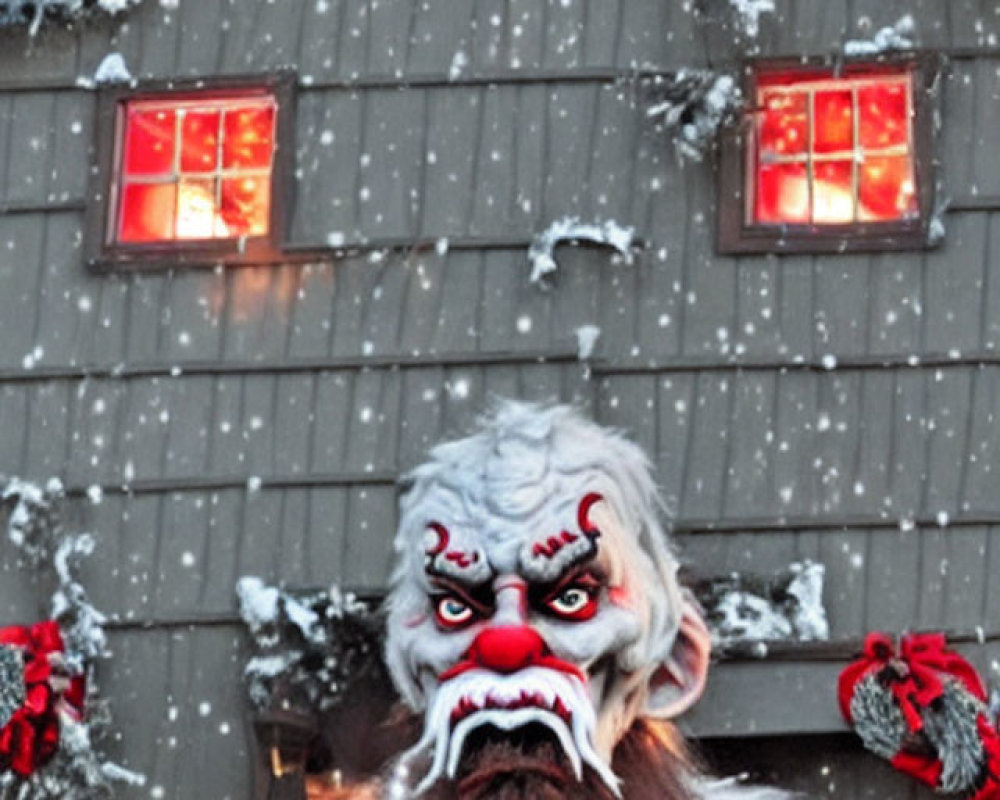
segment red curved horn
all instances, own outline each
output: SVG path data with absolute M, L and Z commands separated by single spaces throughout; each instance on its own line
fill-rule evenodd
M 427 527 L 438 535 L 438 540 L 437 544 L 426 551 L 426 554 L 432 557 L 436 556 L 445 551 L 449 545 L 450 535 L 447 529 L 441 524 L 437 522 L 430 522 Z
M 599 530 L 590 523 L 589 518 L 589 513 L 592 506 L 596 503 L 604 499 L 601 494 L 592 492 L 585 495 L 578 506 L 577 519 L 578 525 L 581 531 L 586 534 L 592 536 L 599 534 Z

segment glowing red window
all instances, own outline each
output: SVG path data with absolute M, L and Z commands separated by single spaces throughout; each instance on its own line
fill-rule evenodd
M 920 215 L 916 186 L 913 123 L 913 76 L 911 70 L 881 71 L 834 77 L 798 76 L 786 73 L 759 74 L 757 78 L 754 136 L 747 190 L 747 219 L 756 225 L 832 225 L 909 220 Z
M 224 97 L 200 97 L 182 100 L 127 100 L 121 108 L 116 206 L 112 212 L 113 240 L 120 243 L 150 243 L 195 240 L 218 240 L 265 236 L 269 233 L 271 187 L 274 167 L 276 102 L 272 95 L 245 95 Z

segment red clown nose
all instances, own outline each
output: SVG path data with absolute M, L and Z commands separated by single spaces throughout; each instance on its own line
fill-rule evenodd
M 510 673 L 541 663 L 546 654 L 547 648 L 541 636 L 532 628 L 525 626 L 502 626 L 488 628 L 480 633 L 473 642 L 467 655 L 468 659 L 477 665 L 501 673 Z
M 586 676 L 578 667 L 552 655 L 541 636 L 529 626 L 492 626 L 478 634 L 460 661 L 439 675 L 439 681 L 444 682 L 471 670 L 483 669 L 502 674 L 510 674 L 531 666 L 535 666 L 559 671 L 578 678 L 582 682 L 586 682 Z

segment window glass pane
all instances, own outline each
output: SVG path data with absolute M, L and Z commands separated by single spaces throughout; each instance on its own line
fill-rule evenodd
M 234 179 L 226 179 L 222 181 L 221 215 L 228 230 L 227 236 L 238 236 L 245 235 L 254 236 L 267 234 L 269 218 L 270 179 L 266 177 L 243 177 Z
M 906 243 L 917 242 L 917 226 L 891 224 L 919 219 L 928 187 L 918 188 L 917 151 L 913 127 L 926 121 L 914 95 L 918 69 L 915 65 L 853 64 L 839 70 L 806 66 L 775 69 L 765 65 L 756 75 L 753 109 L 748 111 L 750 126 L 743 170 L 734 170 L 731 175 L 746 174 L 744 192 L 735 191 L 732 179 L 723 177 L 720 205 L 720 244 L 724 251 L 761 250 L 773 241 L 777 250 L 788 248 L 791 240 L 803 241 L 817 233 L 818 250 L 826 251 L 844 243 L 845 232 L 859 234 L 858 244 L 845 243 L 848 250 L 867 246 L 861 242 L 888 241 L 899 234 Z M 736 164 L 735 135 L 725 155 Z M 738 212 L 744 227 L 738 230 L 732 219 Z M 727 205 L 734 199 L 744 203 L 742 210 Z
M 816 163 L 813 184 L 813 222 L 821 224 L 849 223 L 854 221 L 852 177 L 853 162 L 848 160 Z
M 261 236 L 268 234 L 276 106 L 272 97 L 236 97 L 225 95 L 185 97 L 172 104 L 165 101 L 137 101 L 125 106 L 117 240 L 124 243 L 161 242 Z
M 814 120 L 814 152 L 823 153 L 852 150 L 853 145 L 853 121 L 851 91 L 820 91 L 815 93 Z
M 208 239 L 218 235 L 225 236 L 225 233 L 216 233 L 216 224 L 218 215 L 215 196 L 215 180 L 182 180 L 179 185 L 177 216 L 177 239 Z
M 258 106 L 228 110 L 225 115 L 224 132 L 223 167 L 227 169 L 236 168 L 269 168 L 271 164 L 273 138 L 274 108 L 270 106 Z
M 176 188 L 174 184 L 127 184 L 122 194 L 119 234 L 118 239 L 123 242 L 148 242 L 172 239 L 174 234 L 174 223 Z
M 185 172 L 209 172 L 216 168 L 217 160 L 220 111 L 189 111 L 184 116 L 182 128 L 181 170 Z
M 859 112 L 859 136 L 862 147 L 872 149 L 907 145 L 907 87 L 901 83 L 889 84 L 884 83 L 861 87 L 858 92 Z
M 808 145 L 807 97 L 804 93 L 766 92 L 763 100 L 759 126 L 759 137 L 760 157 L 765 160 L 771 155 L 789 155 L 805 153 Z
M 914 217 L 918 214 L 918 207 L 911 158 L 903 156 L 897 157 L 867 157 L 860 167 L 859 194 L 859 218 L 866 221 L 890 220 Z
M 170 174 L 173 169 L 175 131 L 175 112 L 171 110 L 144 110 L 130 109 L 127 115 L 127 125 L 125 155 L 125 171 L 130 174 Z
M 760 223 L 807 223 L 809 219 L 809 199 L 807 175 L 805 163 L 761 165 L 758 174 L 758 184 L 756 196 L 756 221 Z

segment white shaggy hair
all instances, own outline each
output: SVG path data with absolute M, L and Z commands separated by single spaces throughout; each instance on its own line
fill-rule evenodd
M 651 466 L 645 452 L 619 432 L 586 419 L 577 409 L 566 405 L 545 406 L 512 400 L 496 400 L 469 435 L 434 447 L 426 461 L 405 476 L 410 488 L 400 501 L 400 521 L 394 545 L 397 557 L 390 588 L 386 660 L 395 683 L 406 703 L 415 711 L 425 710 L 428 702 L 410 646 L 404 644 L 404 620 L 427 603 L 423 584 L 426 548 L 424 543 L 429 520 L 452 518 L 457 512 L 485 536 L 496 518 L 526 520 L 572 486 L 600 493 L 620 522 L 622 547 L 628 551 L 645 609 L 641 635 L 613 655 L 618 669 L 625 675 L 651 675 L 656 666 L 669 660 L 680 628 L 682 611 L 692 600 L 677 580 L 678 562 L 670 546 L 666 521 L 668 514 L 655 485 Z M 411 757 L 436 743 L 432 777 L 453 769 L 462 738 L 449 745 L 429 724 L 419 745 L 399 762 L 387 788 L 387 797 L 416 796 L 409 782 Z M 690 794 L 702 800 L 781 800 L 792 796 L 779 790 L 747 786 L 734 779 L 712 779 L 692 774 L 689 779 Z M 437 706 L 433 703 L 428 715 L 437 717 Z M 656 714 L 656 708 L 647 708 L 643 714 Z
M 636 553 L 649 612 L 645 635 L 618 655 L 618 665 L 625 672 L 646 669 L 668 658 L 677 633 L 686 596 L 677 580 L 678 562 L 671 549 L 663 520 L 668 516 L 652 477 L 651 465 L 643 450 L 618 432 L 589 420 L 568 404 L 547 406 L 499 398 L 481 418 L 471 435 L 434 446 L 427 460 L 404 478 L 411 486 L 400 502 L 400 522 L 394 546 L 398 556 L 389 594 L 389 635 L 387 661 L 398 689 L 413 709 L 422 709 L 424 699 L 407 666 L 393 646 L 393 628 L 404 611 L 423 601 L 414 595 L 418 588 L 410 578 L 423 571 L 424 548 L 420 545 L 429 518 L 435 518 L 441 494 L 460 497 L 464 511 L 470 518 L 486 520 L 496 516 L 530 514 L 556 495 L 561 482 L 591 475 L 595 488 L 617 513 Z

